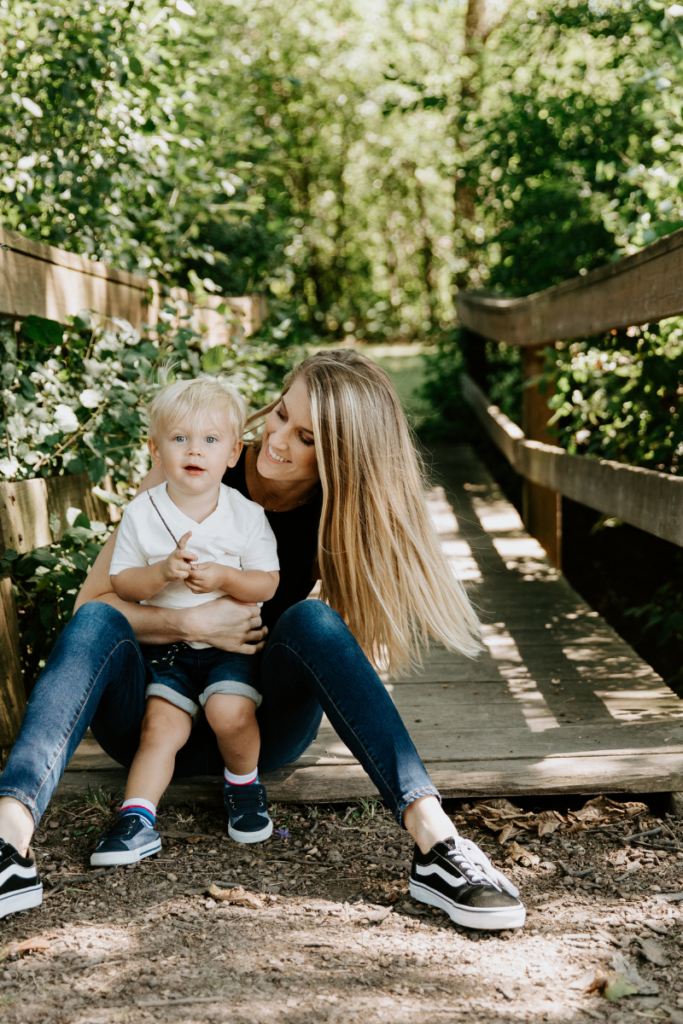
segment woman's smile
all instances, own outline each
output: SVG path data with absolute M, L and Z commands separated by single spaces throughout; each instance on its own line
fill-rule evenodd
M 291 460 L 286 459 L 275 452 L 269 442 L 265 447 L 268 458 L 272 461 L 279 464 L 290 462 Z

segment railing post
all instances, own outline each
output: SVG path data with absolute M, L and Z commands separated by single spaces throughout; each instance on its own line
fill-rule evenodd
M 479 385 L 484 392 L 488 394 L 486 339 L 479 334 L 463 326 L 460 335 L 460 345 L 467 374 Z
M 526 528 L 543 546 L 551 562 L 560 570 L 562 559 L 562 515 L 561 494 L 524 479 L 523 488 L 523 517 Z M 547 402 L 548 395 L 541 395 L 536 385 L 529 385 L 523 389 L 523 431 L 528 439 L 552 445 L 558 442 L 548 432 L 547 426 L 550 415 Z M 527 381 L 543 372 L 545 345 L 522 348 L 523 379 Z

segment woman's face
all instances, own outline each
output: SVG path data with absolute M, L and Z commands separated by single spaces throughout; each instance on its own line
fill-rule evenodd
M 299 377 L 265 421 L 263 441 L 257 460 L 257 470 L 262 477 L 279 482 L 298 482 L 309 481 L 313 484 L 319 481 L 309 398 L 305 382 Z

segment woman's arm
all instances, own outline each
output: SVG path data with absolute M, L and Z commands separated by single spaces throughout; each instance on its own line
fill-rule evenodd
M 168 644 L 180 641 L 199 641 L 224 650 L 250 654 L 259 650 L 268 630 L 261 628 L 260 610 L 255 605 L 238 603 L 228 598 L 211 602 L 194 609 L 168 609 L 142 605 L 122 600 L 114 592 L 110 581 L 109 570 L 115 544 L 116 532 L 105 543 L 89 573 L 75 602 L 75 611 L 89 601 L 102 601 L 114 607 L 127 618 L 140 642 L 152 644 Z M 153 469 L 145 478 L 139 490 L 146 490 L 162 482 L 164 478 L 160 470 Z

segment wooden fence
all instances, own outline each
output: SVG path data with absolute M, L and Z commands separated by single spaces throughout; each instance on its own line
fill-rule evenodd
M 63 322 L 86 308 L 110 317 L 121 317 L 138 327 L 144 322 L 155 325 L 164 301 L 184 302 L 193 310 L 192 327 L 203 332 L 205 347 L 230 343 L 238 325 L 247 337 L 259 327 L 268 312 L 264 296 L 225 298 L 212 296 L 201 306 L 193 306 L 193 295 L 182 289 L 172 289 L 166 296 L 157 282 L 49 246 L 36 243 L 0 228 L 0 315 L 23 319 L 32 315 Z M 78 508 L 92 520 L 115 522 L 119 517 L 118 508 L 95 497 L 88 476 L 83 474 L 0 483 L 0 552 L 10 547 L 22 554 L 58 540 L 68 524 L 67 509 Z M 26 704 L 19 650 L 19 629 L 12 587 L 8 578 L 0 580 L 0 766 L 14 742 Z M 225 318 L 215 309 L 222 301 L 234 312 L 234 326 L 227 326 Z M 54 512 L 61 525 L 52 531 L 50 517 Z
M 683 546 L 683 478 L 610 461 L 570 455 L 555 445 L 547 429 L 550 413 L 546 400 L 532 383 L 523 390 L 523 429 L 512 423 L 488 399 L 475 381 L 465 374 L 463 385 L 465 397 L 510 463 L 524 478 L 524 519 L 529 531 L 540 540 L 555 565 L 561 565 L 561 495 L 565 496 Z M 683 313 L 683 229 L 652 244 L 637 254 L 523 299 L 503 299 L 462 292 L 456 299 L 461 323 L 483 342 L 486 338 L 522 347 L 524 380 L 531 380 L 542 371 L 543 348 L 560 341 L 633 325 L 642 325 Z

